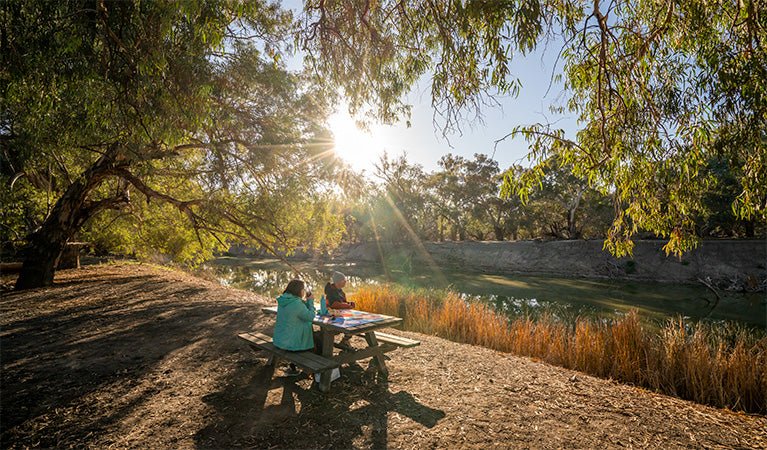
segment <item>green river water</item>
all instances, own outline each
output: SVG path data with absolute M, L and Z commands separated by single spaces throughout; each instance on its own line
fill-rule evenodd
M 320 294 L 332 271 L 338 270 L 346 274 L 350 281 L 345 290 L 352 295 L 360 284 L 393 283 L 409 287 L 449 289 L 459 293 L 465 298 L 489 303 L 498 310 L 513 315 L 549 310 L 573 316 L 612 317 L 636 308 L 644 319 L 656 322 L 679 316 L 694 320 L 703 319 L 716 321 L 727 320 L 763 329 L 767 328 L 767 298 L 764 293 L 742 293 L 720 292 L 721 300 L 717 303 L 715 294 L 702 285 L 547 277 L 541 276 L 499 275 L 442 270 L 438 273 L 420 271 L 416 268 L 405 270 L 384 270 L 381 266 L 366 264 L 330 264 L 318 266 L 307 262 L 290 262 L 315 292 Z M 222 284 L 249 290 L 275 298 L 295 275 L 291 268 L 280 260 L 222 257 L 207 263 L 206 268 L 213 271 Z

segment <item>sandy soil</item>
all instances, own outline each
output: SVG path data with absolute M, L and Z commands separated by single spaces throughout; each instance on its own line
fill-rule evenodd
M 182 273 L 143 264 L 98 265 L 59 273 L 54 287 L 15 293 L 8 290 L 13 280 L 4 276 L 0 308 L 0 356 L 2 364 L 0 444 L 4 448 L 42 447 L 135 448 L 491 448 L 767 448 L 767 419 L 699 405 L 511 355 L 418 334 L 393 331 L 423 342 L 419 347 L 391 352 L 389 381 L 379 380 L 365 363 L 344 368 L 329 395 L 312 388 L 309 380 L 277 376 L 270 384 L 264 358 L 235 337 L 238 332 L 248 329 L 271 333 L 273 319 L 262 314 L 259 307 L 270 301 L 248 292 L 232 289 Z

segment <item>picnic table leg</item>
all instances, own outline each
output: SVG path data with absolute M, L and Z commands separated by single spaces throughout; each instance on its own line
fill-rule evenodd
M 379 351 L 374 355 L 374 360 L 377 364 L 379 373 L 384 377 L 388 377 L 388 370 L 386 366 L 385 359 L 383 352 Z M 368 332 L 364 335 L 369 347 L 379 347 L 378 342 L 374 332 Z
M 278 365 L 279 361 L 279 357 L 278 359 L 274 354 L 269 354 L 267 361 L 267 366 L 270 366 L 274 368 Z M 253 350 L 257 352 L 258 352 L 262 350 L 260 348 L 256 346 L 251 344 L 250 346 Z
M 329 330 L 322 330 L 322 356 L 327 358 L 332 359 L 333 355 L 334 341 L 334 337 L 335 333 Z M 330 388 L 332 369 L 321 372 L 320 379 L 319 388 L 321 392 L 328 392 Z

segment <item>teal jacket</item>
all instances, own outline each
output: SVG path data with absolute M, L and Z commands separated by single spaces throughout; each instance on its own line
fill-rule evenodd
M 309 350 L 314 348 L 312 321 L 315 315 L 315 311 L 313 300 L 304 301 L 295 295 L 288 293 L 283 293 L 277 300 L 278 306 L 276 323 L 274 329 L 273 343 L 277 347 L 286 350 L 296 351 Z

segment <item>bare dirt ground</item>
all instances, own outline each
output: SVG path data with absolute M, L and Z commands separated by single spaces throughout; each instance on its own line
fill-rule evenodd
M 235 337 L 242 330 L 257 330 L 271 334 L 273 319 L 263 315 L 259 308 L 271 300 L 182 273 L 147 265 L 117 264 L 58 272 L 56 286 L 19 293 L 8 291 L 14 279 L 4 275 L 0 314 L 0 356 L 2 364 L 2 393 L 0 399 L 0 444 L 4 448 L 44 447 L 133 448 L 539 448 L 767 448 L 767 418 L 711 408 L 507 354 L 423 335 L 393 331 L 423 342 L 419 347 L 391 352 L 389 381 L 379 380 L 365 363 L 343 368 L 329 395 L 312 388 L 309 380 L 277 376 L 270 386 L 264 359 Z

